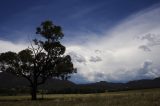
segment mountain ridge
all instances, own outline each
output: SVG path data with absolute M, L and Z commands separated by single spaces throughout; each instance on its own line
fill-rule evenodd
M 40 90 L 44 90 L 48 93 L 95 93 L 109 91 L 117 91 L 128 90 L 141 89 L 156 88 L 160 88 L 160 76 L 159 78 L 151 79 L 146 79 L 130 81 L 126 83 L 115 83 L 104 81 L 97 82 L 93 83 L 81 84 L 77 84 L 73 82 L 66 80 L 52 79 L 48 79 L 46 83 L 40 86 L 39 87 Z M 3 72 L 0 73 L 0 92 L 2 92 L 1 90 L 3 89 L 12 90 L 13 88 L 16 89 L 27 89 L 28 92 L 29 88 L 29 83 L 23 78 L 17 77 L 9 73 Z

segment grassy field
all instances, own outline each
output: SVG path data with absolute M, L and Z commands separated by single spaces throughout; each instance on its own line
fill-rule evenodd
M 149 89 L 147 90 L 139 90 L 129 91 L 113 92 L 109 92 L 97 94 L 62 94 L 48 95 L 44 95 L 44 100 L 31 101 L 30 98 L 30 96 L 0 96 L 0 106 L 160 106 L 160 89 Z M 39 100 L 41 97 L 41 95 L 39 95 Z

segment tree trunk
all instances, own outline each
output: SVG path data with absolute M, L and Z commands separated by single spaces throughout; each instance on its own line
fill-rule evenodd
M 37 65 L 34 64 L 33 78 L 32 89 L 31 93 L 32 97 L 32 100 L 37 100 L 37 78 L 36 73 L 37 71 L 35 67 Z
M 34 84 L 32 87 L 31 96 L 32 94 L 32 100 L 37 100 L 37 84 Z

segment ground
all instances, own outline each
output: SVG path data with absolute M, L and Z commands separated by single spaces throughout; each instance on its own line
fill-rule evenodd
M 43 100 L 41 100 L 42 96 L 43 95 L 39 95 L 39 100 L 35 101 L 31 101 L 29 95 L 23 96 L 0 96 L 0 106 L 159 106 L 160 102 L 160 89 L 147 89 L 145 90 L 136 90 L 128 91 L 114 92 L 110 92 L 95 94 L 56 94 L 44 95 Z

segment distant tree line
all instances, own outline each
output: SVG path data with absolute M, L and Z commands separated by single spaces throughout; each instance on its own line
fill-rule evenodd
M 54 89 L 40 89 L 36 92 L 39 94 L 43 94 L 41 93 L 46 94 L 82 94 L 97 93 L 103 93 L 107 90 L 103 88 L 99 89 L 101 88 L 84 87 L 70 87 L 72 88 L 68 88 Z M 0 95 L 15 95 L 26 94 L 30 94 L 30 89 L 26 87 L 27 88 L 0 88 Z

